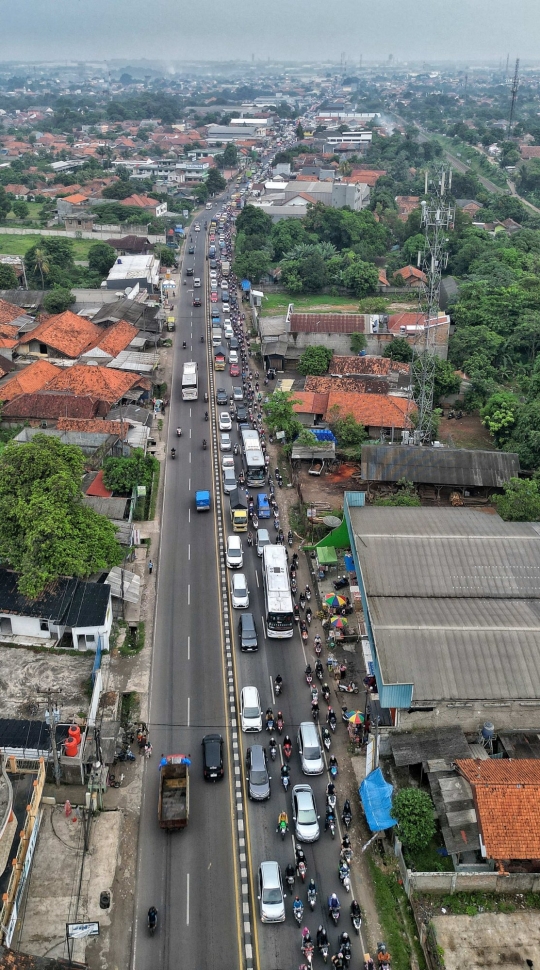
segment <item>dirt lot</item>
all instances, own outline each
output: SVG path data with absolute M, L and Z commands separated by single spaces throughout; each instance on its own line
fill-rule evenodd
M 355 491 L 360 489 L 360 465 L 355 463 L 343 463 L 337 471 L 316 476 L 309 475 L 308 470 L 309 466 L 307 462 L 302 462 L 298 474 L 298 479 L 304 503 L 308 506 L 311 502 L 318 503 L 327 503 L 332 510 L 343 509 L 343 494 L 346 490 Z
M 493 439 L 488 431 L 482 424 L 478 414 L 465 414 L 461 420 L 442 418 L 440 424 L 438 439 L 451 447 L 486 450 L 496 450 Z
M 444 963 L 446 970 L 486 970 L 493 967 L 502 970 L 526 967 L 525 959 L 532 960 L 535 967 L 540 965 L 540 927 L 537 911 L 528 911 L 509 914 L 481 913 L 473 917 L 463 916 L 436 916 L 433 921 L 436 931 L 438 944 L 444 952 Z
M 88 701 L 87 689 L 93 665 L 93 657 L 75 653 L 66 655 L 37 652 L 23 648 L 0 647 L 0 708 L 3 717 L 42 719 L 45 706 L 45 697 L 36 692 L 49 688 L 62 690 L 61 711 L 63 720 L 69 719 L 80 712 L 87 709 Z

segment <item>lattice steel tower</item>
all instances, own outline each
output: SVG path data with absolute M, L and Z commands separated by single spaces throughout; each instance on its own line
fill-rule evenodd
M 433 180 L 428 183 L 427 172 L 425 194 L 431 189 L 430 199 L 421 203 L 421 223 L 424 233 L 424 250 L 418 253 L 418 266 L 423 272 L 426 279 L 419 291 L 419 314 L 417 332 L 413 350 L 411 396 L 418 413 L 416 426 L 413 437 L 416 444 L 430 444 L 432 437 L 432 420 L 436 357 L 435 352 L 438 327 L 442 325 L 439 321 L 439 297 L 442 272 L 446 268 L 448 255 L 446 250 L 448 230 L 454 225 L 455 207 L 449 204 L 448 197 L 451 186 L 451 170 L 441 169 Z

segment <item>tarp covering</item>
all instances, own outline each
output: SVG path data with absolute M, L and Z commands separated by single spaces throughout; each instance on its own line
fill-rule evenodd
M 335 547 L 330 546 L 330 547 L 323 548 L 317 547 L 317 557 L 319 564 L 324 565 L 333 565 L 337 564 L 337 556 L 335 551 Z
M 336 439 L 333 433 L 329 429 L 317 428 L 309 428 L 310 432 L 320 441 L 331 441 L 336 443 Z
M 390 828 L 396 824 L 396 820 L 390 815 L 392 800 L 393 786 L 385 781 L 381 769 L 377 768 L 366 777 L 359 788 L 359 794 L 369 828 L 373 833 Z

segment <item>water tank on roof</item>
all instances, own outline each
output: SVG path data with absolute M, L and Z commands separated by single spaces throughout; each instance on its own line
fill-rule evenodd
M 77 725 L 71 725 L 68 730 L 68 734 L 69 738 L 73 740 L 78 744 L 79 744 L 81 740 L 81 736 L 80 727 Z
M 70 737 L 66 740 L 65 745 L 65 753 L 67 757 L 75 757 L 77 754 L 78 744 L 76 740 Z
M 489 721 L 485 721 L 482 727 L 481 733 L 483 740 L 488 742 L 492 741 L 495 733 L 495 727 L 493 723 Z

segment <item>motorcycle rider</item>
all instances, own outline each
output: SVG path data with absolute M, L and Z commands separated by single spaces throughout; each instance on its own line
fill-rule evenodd
M 295 870 L 294 866 L 290 863 L 289 863 L 286 868 L 285 873 L 287 882 L 292 876 L 293 881 L 295 877 Z
M 273 710 L 269 707 L 266 711 L 266 726 L 268 727 L 270 722 L 272 722 L 275 720 L 274 717 Z
M 349 825 L 352 818 L 352 814 L 351 807 L 349 799 L 346 799 L 344 803 L 342 814 L 342 821 L 346 824 L 348 819 Z
M 338 897 L 336 893 L 333 893 L 328 899 L 328 904 L 329 916 L 333 912 L 340 909 L 340 902 Z
M 269 747 L 271 751 L 276 751 L 277 747 L 276 739 L 272 736 L 269 741 Z
M 295 849 L 296 861 L 297 868 L 302 861 L 306 865 L 306 860 L 304 852 L 300 845 L 296 845 Z
M 332 966 L 336 968 L 336 970 L 341 970 L 344 966 L 344 960 L 343 953 L 340 951 L 334 955 L 331 960 Z
M 275 679 L 275 685 L 280 689 L 282 688 L 283 680 L 282 675 L 278 674 Z
M 369 953 L 369 952 L 363 954 L 364 963 L 363 964 L 363 970 L 374 970 L 374 962 Z
M 353 899 L 351 903 L 350 910 L 351 919 L 357 919 L 361 920 L 361 909 L 359 904 L 356 899 Z
M 328 946 L 328 938 L 326 929 L 321 924 L 318 928 L 316 936 L 317 947 L 320 949 L 325 946 Z
M 281 779 L 288 778 L 289 774 L 289 769 L 290 771 L 288 764 L 284 763 L 281 768 Z
M 281 832 L 283 825 L 285 826 L 285 830 L 288 831 L 288 817 L 286 811 L 279 812 L 278 818 L 276 832 L 277 833 Z
M 328 805 L 326 809 L 325 820 L 325 831 L 327 831 L 330 826 L 330 823 L 333 822 L 335 823 L 335 816 L 333 810 Z
M 338 941 L 338 945 L 339 949 L 345 951 L 348 947 L 350 950 L 351 944 L 349 934 L 345 931 L 340 934 Z
M 335 789 L 335 784 L 331 781 L 330 781 L 327 786 L 326 791 L 326 795 L 327 799 L 330 796 L 334 796 L 336 792 Z
M 303 911 L 303 905 L 298 895 L 294 897 L 293 904 L 293 914 L 296 915 L 296 913 Z
M 311 878 L 308 885 L 307 889 L 308 897 L 309 898 L 310 893 L 317 893 L 317 888 L 315 882 L 313 878 Z
M 288 735 L 284 737 L 283 748 L 286 757 L 289 757 L 292 751 L 292 741 Z
M 317 660 L 316 664 L 315 665 L 315 670 L 316 676 L 322 678 L 323 672 L 323 666 L 320 660 Z
M 331 705 L 328 709 L 326 720 L 329 725 L 334 725 L 334 727 L 337 721 L 336 716 L 336 715 Z
M 281 711 L 278 711 L 276 717 L 276 721 L 279 725 L 280 721 L 283 728 L 283 715 Z
M 148 911 L 148 924 L 150 929 L 153 930 L 156 928 L 157 922 L 157 918 L 158 914 L 155 906 L 151 906 Z
M 351 849 L 351 843 L 348 834 L 344 834 L 341 844 L 341 851 L 343 852 L 344 850 Z
M 302 931 L 302 942 L 301 947 L 303 951 L 307 944 L 312 944 L 312 941 L 309 929 L 305 926 Z

